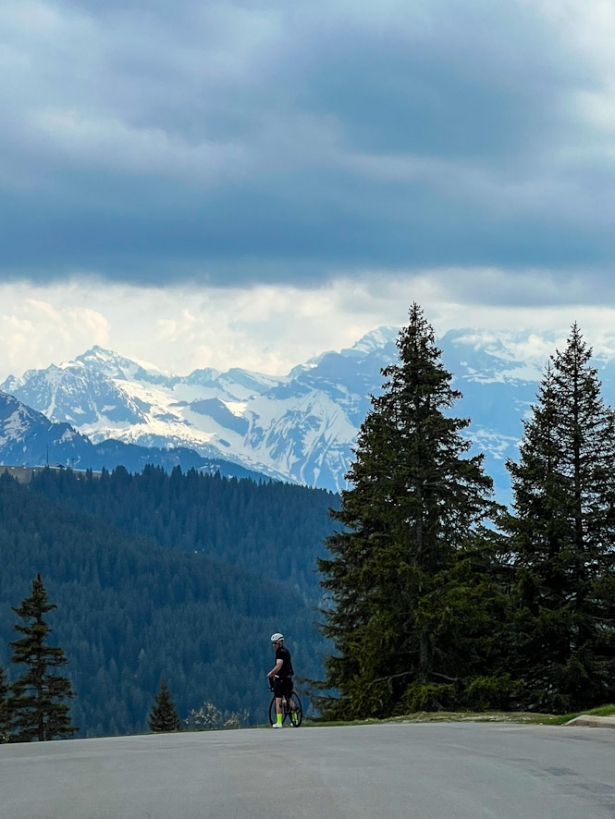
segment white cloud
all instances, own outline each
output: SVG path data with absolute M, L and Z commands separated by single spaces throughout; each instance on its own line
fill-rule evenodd
M 348 347 L 378 325 L 403 326 L 411 302 L 421 303 L 438 336 L 450 329 L 473 327 L 484 333 L 509 331 L 509 342 L 522 360 L 540 363 L 548 358 L 557 342 L 561 347 L 574 320 L 598 356 L 615 357 L 615 308 L 568 304 L 546 308 L 521 306 L 505 307 L 463 301 L 451 294 L 451 276 L 478 275 L 477 271 L 456 270 L 439 276 L 432 272 L 414 275 L 401 271 L 389 276 L 376 271 L 356 279 L 340 276 L 328 285 L 306 290 L 290 286 L 260 285 L 245 289 L 196 287 L 142 288 L 86 279 L 41 287 L 18 284 L 0 284 L 0 331 L 4 342 L 0 350 L 0 378 L 72 359 L 96 343 L 179 375 L 197 368 L 212 367 L 222 370 L 237 366 L 278 375 L 322 352 Z M 488 276 L 495 281 L 497 271 L 489 271 Z M 527 338 L 514 340 L 521 333 L 529 334 Z
M 3 341 L 0 353 L 0 374 L 4 377 L 10 373 L 21 375 L 27 369 L 57 363 L 96 343 L 103 345 L 107 342 L 109 326 L 105 317 L 84 303 L 76 302 L 65 304 L 64 299 L 71 287 L 62 287 L 52 294 L 39 291 L 26 285 L 0 285 L 0 335 Z

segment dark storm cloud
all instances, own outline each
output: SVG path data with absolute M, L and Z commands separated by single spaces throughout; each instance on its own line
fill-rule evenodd
M 316 281 L 343 271 L 487 266 L 507 270 L 560 268 L 560 281 L 573 282 L 581 265 L 605 271 L 615 256 L 609 213 L 614 208 L 613 166 L 604 160 L 600 141 L 577 111 L 575 93 L 600 88 L 600 78 L 576 55 L 574 61 L 558 31 L 526 3 L 447 2 L 363 4 L 344 2 L 231 4 L 116 2 L 9 4 L 3 14 L 5 87 L 0 93 L 0 210 L 3 277 L 44 280 L 84 271 L 132 282 L 161 283 L 184 277 L 225 284 L 255 280 Z M 546 292 L 532 276 L 537 300 Z M 508 292 L 499 278 L 493 292 Z

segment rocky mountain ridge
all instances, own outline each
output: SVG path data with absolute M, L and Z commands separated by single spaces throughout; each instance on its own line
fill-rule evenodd
M 9 377 L 0 388 L 57 423 L 68 425 L 97 446 L 110 439 L 138 447 L 180 447 L 195 451 L 202 458 L 223 459 L 269 476 L 337 491 L 343 487 L 358 429 L 370 407 L 370 394 L 377 394 L 382 386 L 381 368 L 396 360 L 396 328 L 384 327 L 367 334 L 349 349 L 325 353 L 279 377 L 235 368 L 223 373 L 206 367 L 184 376 L 164 373 L 97 346 L 70 362 Z M 450 331 L 438 341 L 446 368 L 454 375 L 454 386 L 464 394 L 454 413 L 472 418 L 469 433 L 477 451 L 486 452 L 486 470 L 494 478 L 499 497 L 505 501 L 509 485 L 504 460 L 515 456 L 517 444 L 523 433 L 522 421 L 534 399 L 549 352 L 555 352 L 556 339 L 543 336 L 537 339 L 529 334 L 497 334 L 467 329 Z M 604 385 L 605 399 L 615 398 L 615 366 L 606 358 L 597 362 Z
M 111 351 L 95 347 L 68 363 L 26 372 L 21 378 L 9 377 L 0 387 L 57 423 L 69 424 L 96 444 L 110 439 L 146 447 L 186 447 L 207 458 L 222 458 L 272 477 L 337 490 L 342 486 L 356 432 L 369 406 L 369 393 L 379 387 L 380 369 L 395 357 L 394 329 L 384 336 L 380 330 L 372 339 L 369 335 L 349 351 L 323 353 L 319 358 L 297 367 L 286 377 L 274 377 L 235 368 L 223 373 L 212 369 L 199 369 L 183 377 L 148 369 Z
M 105 440 L 95 444 L 86 436 L 78 432 L 67 422 L 52 422 L 43 414 L 27 406 L 13 396 L 0 391 L 0 465 L 12 467 L 34 467 L 47 465 L 99 471 L 104 467 L 111 469 L 121 465 L 131 472 L 141 472 L 147 463 L 162 467 L 167 471 L 178 465 L 185 471 L 191 468 L 214 474 L 218 472 L 225 477 L 248 478 L 259 481 L 265 476 L 220 458 L 206 458 L 185 447 L 149 448 L 114 440 Z

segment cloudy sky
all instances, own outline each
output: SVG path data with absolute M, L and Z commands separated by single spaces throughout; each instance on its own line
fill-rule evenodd
M 323 350 L 347 346 L 375 325 L 402 325 L 410 302 L 419 300 L 439 334 L 452 327 L 563 329 L 578 319 L 587 337 L 599 344 L 612 337 L 615 318 L 615 6 L 611 0 L 255 0 L 213 2 L 186 0 L 4 0 L 0 7 L 0 346 L 0 376 L 70 358 L 96 343 L 180 373 L 201 366 L 241 366 L 279 373 Z

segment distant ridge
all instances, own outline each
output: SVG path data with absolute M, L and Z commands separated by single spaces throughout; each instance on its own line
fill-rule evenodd
M 56 467 L 71 467 L 77 470 L 91 469 L 97 471 L 123 466 L 130 472 L 141 472 L 147 464 L 163 467 L 167 472 L 177 465 L 185 471 L 192 468 L 209 473 L 219 472 L 223 477 L 250 478 L 254 480 L 265 480 L 267 476 L 220 458 L 207 458 L 185 447 L 162 448 L 158 447 L 145 447 L 112 440 L 105 440 L 95 444 L 86 436 L 78 432 L 66 422 L 56 423 L 12 396 L 0 391 L 0 475 L 6 466 L 19 468 L 52 466 Z
M 56 423 L 70 425 L 70 435 L 85 435 L 94 447 L 112 438 L 115 444 L 105 444 L 105 456 L 119 464 L 119 458 L 132 457 L 136 466 L 142 462 L 141 454 L 118 446 L 158 449 L 154 457 L 168 464 L 173 459 L 197 465 L 196 456 L 215 462 L 221 460 L 274 478 L 337 491 L 344 487 L 358 430 L 370 407 L 370 395 L 382 391 L 381 369 L 397 359 L 397 328 L 380 327 L 367 334 L 346 350 L 325 352 L 279 377 L 233 368 L 224 373 L 207 367 L 183 376 L 171 374 L 96 346 L 69 362 L 7 378 L 0 387 Z M 559 342 L 554 334 L 514 333 L 465 328 L 451 331 L 437 341 L 443 352 L 443 361 L 464 397 L 453 411 L 471 419 L 470 435 L 477 451 L 486 453 L 486 470 L 495 480 L 497 497 L 507 503 L 510 483 L 505 467 L 506 458 L 515 457 L 523 433 L 522 420 L 530 410 L 544 366 Z M 598 357 L 595 363 L 604 382 L 604 398 L 611 404 L 615 398 L 615 355 Z M 0 442 L 0 457 L 7 460 Z
M 379 388 L 380 370 L 394 359 L 396 329 L 384 328 L 368 335 L 347 351 L 328 352 L 292 371 L 288 376 L 278 377 L 233 368 L 224 373 L 211 369 L 199 369 L 186 376 L 167 374 L 96 345 L 73 361 L 7 378 L 0 387 L 57 423 L 65 423 L 97 445 L 106 440 L 162 450 L 170 447 L 191 450 L 205 459 L 222 460 L 274 478 L 338 491 L 343 486 L 357 430 L 370 405 L 369 394 Z

